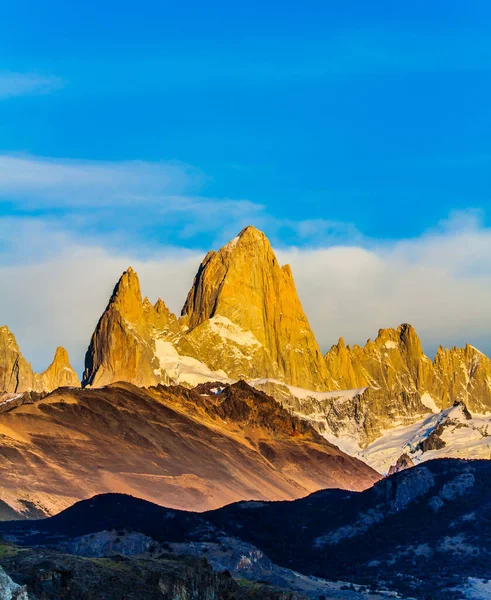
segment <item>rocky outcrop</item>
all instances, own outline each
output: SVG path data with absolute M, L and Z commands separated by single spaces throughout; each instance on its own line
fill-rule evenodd
M 431 412 L 437 412 L 452 406 L 456 402 L 464 402 L 472 412 L 484 413 L 491 411 L 491 360 L 473 347 L 468 345 L 464 349 L 438 350 L 433 362 L 423 352 L 420 341 L 413 327 L 405 323 L 396 329 L 381 329 L 375 341 L 368 340 L 365 346 L 345 346 L 342 338 L 325 356 L 327 368 L 338 389 L 343 390 L 363 386 L 369 388 L 346 402 L 332 402 L 326 411 L 328 429 L 336 436 L 347 434 L 357 437 L 361 446 L 365 446 L 393 427 L 409 425 Z
M 310 389 L 326 389 L 329 383 L 326 366 L 297 294 L 289 265 L 280 266 L 267 238 L 264 234 L 253 227 L 247 227 L 234 239 L 217 252 L 209 252 L 201 264 L 182 311 L 184 321 L 190 329 L 186 336 L 197 350 L 200 357 L 211 369 L 223 369 L 231 378 L 275 378 L 290 384 Z
M 227 572 L 215 572 L 204 558 L 185 557 L 168 554 L 156 559 L 141 560 L 133 558 L 117 557 L 101 560 L 73 556 L 45 549 L 21 551 L 13 558 L 0 558 L 4 568 L 14 576 L 26 582 L 24 595 L 0 596 L 8 600 L 48 599 L 53 598 L 68 600 L 120 600 L 124 598 L 130 600 L 301 600 L 306 596 L 258 584 L 244 588 L 239 586 Z
M 21 586 L 15 583 L 7 574 L 1 566 L 0 569 L 0 597 L 3 600 L 29 600 L 26 586 Z
M 388 472 L 388 476 L 392 475 L 399 472 L 413 467 L 414 463 L 410 456 L 404 452 L 399 458 L 394 465 L 391 466 Z
M 368 386 L 374 389 L 388 390 L 397 393 L 413 394 L 431 387 L 433 374 L 431 362 L 423 352 L 420 341 L 413 327 L 407 324 L 403 324 L 396 329 L 380 329 L 375 341 L 369 340 L 363 348 L 356 345 L 352 348 L 344 345 L 342 338 L 337 345 L 333 346 L 325 356 L 325 361 L 338 389 L 349 389 Z
M 466 344 L 465 348 L 443 349 L 440 345 L 434 360 L 434 372 L 433 385 L 429 392 L 435 399 L 438 406 L 445 408 L 462 400 L 471 412 L 484 413 L 491 411 L 491 360 L 481 352 L 472 346 Z
M 22 392 L 35 389 L 36 385 L 34 373 L 30 364 L 23 356 L 16 341 L 15 337 L 6 326 L 0 327 L 0 391 L 9 393 L 23 393 Z
M 102 386 L 117 381 L 126 381 L 139 386 L 149 386 L 157 384 L 160 380 L 155 371 L 158 365 L 155 356 L 155 348 L 149 325 L 166 319 L 167 315 L 161 310 L 156 314 L 149 302 L 143 303 L 137 274 L 130 267 L 121 277 L 114 290 L 107 307 L 98 323 L 86 355 L 83 385 Z
M 57 348 L 54 359 L 50 366 L 41 374 L 34 372 L 30 364 L 23 356 L 13 334 L 7 327 L 3 325 L 0 329 L 0 394 L 20 394 L 26 392 L 49 392 L 61 386 L 80 386 L 80 381 L 70 364 L 67 351 L 61 347 Z M 13 401 L 11 397 L 7 400 Z
M 66 386 L 71 387 L 80 387 L 80 380 L 70 363 L 67 351 L 62 347 L 57 347 L 53 361 L 49 366 L 39 377 L 40 380 L 39 391 L 52 391 L 57 388 Z

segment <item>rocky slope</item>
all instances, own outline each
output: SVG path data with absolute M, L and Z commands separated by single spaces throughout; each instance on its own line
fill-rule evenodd
M 389 593 L 366 593 L 358 586 L 355 592 L 344 582 L 332 582 L 304 575 L 273 563 L 260 549 L 236 537 L 227 536 L 198 514 L 180 513 L 128 496 L 108 493 L 77 504 L 54 518 L 29 523 L 25 528 L 21 522 L 4 528 L 5 537 L 17 540 L 17 544 L 0 544 L 0 561 L 14 578 L 25 583 L 22 588 L 10 581 L 10 587 L 24 592 L 32 600 L 39 594 L 52 593 L 54 598 L 92 598 L 91 593 L 106 598 L 128 598 L 127 593 L 138 593 L 141 600 L 155 598 L 154 593 L 175 590 L 176 598 L 189 600 L 195 592 L 200 599 L 219 598 L 222 591 L 227 590 L 227 599 L 246 598 L 289 600 L 382 600 L 395 597 Z M 33 544 L 36 549 L 24 549 L 27 544 Z M 122 578 L 117 577 L 119 571 L 123 571 Z M 0 574 L 0 598 L 2 580 Z
M 476 416 L 491 412 L 491 360 L 469 344 L 463 349 L 439 349 L 433 361 L 425 355 L 415 329 L 404 323 L 396 329 L 381 329 L 375 341 L 369 340 L 364 347 L 345 345 L 342 339 L 325 354 L 327 368 L 339 391 L 322 394 L 293 389 L 278 382 L 259 381 L 257 386 L 272 394 L 296 414 L 308 419 L 329 439 L 354 455 L 390 431 L 421 422 L 429 415 L 449 409 L 456 402 L 464 402 L 471 413 Z
M 215 572 L 204 559 L 179 556 L 168 553 L 158 558 L 126 558 L 119 556 L 106 559 L 92 559 L 73 556 L 46 549 L 26 550 L 9 546 L 3 546 L 4 553 L 0 559 L 6 571 L 12 575 L 10 587 L 5 589 L 7 594 L 12 590 L 12 595 L 0 596 L 7 600 L 122 600 L 300 600 L 304 597 L 288 591 L 274 588 L 260 583 L 248 586 L 240 586 L 226 572 Z M 12 578 L 23 583 L 20 587 L 12 582 Z
M 216 384 L 193 391 L 180 387 L 138 388 L 130 384 L 116 384 L 103 388 L 60 388 L 53 393 L 36 397 L 25 394 L 25 402 L 0 413 L 0 498 L 6 505 L 4 518 L 12 518 L 7 507 L 26 516 L 54 513 L 82 498 L 108 491 L 125 492 L 176 508 L 203 510 L 241 499 L 279 499 L 296 498 L 318 489 L 328 487 L 364 489 L 380 477 L 362 462 L 345 454 L 329 443 L 305 422 L 293 417 L 268 396 L 240 382 L 218 389 Z
M 405 597 L 436 600 L 460 600 L 466 596 L 473 581 L 486 581 L 491 563 L 489 548 L 490 521 L 487 515 L 489 510 L 488 479 L 491 467 L 489 461 L 436 460 L 399 473 L 378 483 L 371 489 L 360 494 L 335 491 L 320 492 L 299 501 L 256 506 L 233 505 L 205 515 L 214 525 L 259 547 L 275 562 L 304 573 L 395 589 Z

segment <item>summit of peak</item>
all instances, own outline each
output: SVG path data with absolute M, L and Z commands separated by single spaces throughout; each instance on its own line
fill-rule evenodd
M 409 334 L 416 334 L 416 332 L 414 328 L 411 324 L 407 323 L 401 323 L 397 329 L 397 330 L 400 335 Z
M 384 341 L 393 339 L 395 341 L 398 336 L 399 332 L 400 331 L 393 328 L 382 328 L 378 330 L 376 341 Z
M 241 230 L 237 236 L 231 240 L 220 249 L 219 253 L 235 251 L 236 248 L 242 250 L 247 247 L 258 245 L 271 247 L 268 239 L 264 233 L 253 226 L 249 225 Z
M 80 381 L 76 373 L 70 363 L 67 350 L 61 346 L 57 346 L 54 357 L 52 362 L 43 373 L 39 376 L 41 388 L 46 391 L 51 391 L 59 387 L 65 386 L 76 387 L 80 387 Z
M 251 225 L 248 225 L 241 230 L 238 236 L 239 238 L 248 237 L 262 238 L 266 238 L 266 236 L 262 231 Z
M 161 298 L 158 298 L 154 305 L 154 307 L 157 311 L 166 310 L 167 310 L 167 308 L 164 302 Z
M 290 267 L 281 267 L 265 234 L 253 226 L 248 226 L 241 231 L 239 235 L 215 253 L 208 253 L 199 268 L 181 313 L 191 332 L 218 315 L 227 318 L 237 329 L 250 334 L 255 338 L 260 356 L 243 367 L 237 374 L 243 377 L 254 379 L 261 363 L 260 374 L 276 379 L 283 379 L 292 385 L 301 384 L 309 389 L 320 389 L 326 385 L 327 371 L 319 348 L 299 300 Z M 193 336 L 200 337 L 199 329 Z
M 67 350 L 62 346 L 58 346 L 56 349 L 54 357 L 54 361 L 66 363 L 70 362 L 69 361 L 69 359 Z
M 143 303 L 138 275 L 130 266 L 121 276 L 113 291 L 109 304 L 117 306 L 121 312 L 125 314 L 129 317 L 132 316 L 137 317 L 141 312 Z

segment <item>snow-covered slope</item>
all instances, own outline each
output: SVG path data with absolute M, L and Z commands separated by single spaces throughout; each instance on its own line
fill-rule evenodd
M 394 418 L 392 427 L 382 432 L 378 438 L 367 445 L 360 422 L 371 417 L 365 397 L 371 393 L 367 388 L 322 392 L 316 392 L 285 384 L 275 379 L 256 379 L 248 383 L 272 395 L 293 413 L 309 421 L 324 437 L 348 454 L 356 456 L 385 476 L 402 455 L 407 455 L 409 463 L 417 463 L 436 458 L 491 458 L 491 414 L 470 414 L 463 401 L 443 410 L 439 410 L 431 396 L 427 392 L 421 399 L 422 417 L 406 426 L 403 419 Z M 343 410 L 355 405 L 355 419 L 348 412 L 343 416 Z
M 335 439 L 331 436 L 326 436 L 341 448 L 358 457 L 381 473 L 385 475 L 403 454 L 407 455 L 414 464 L 436 458 L 491 458 L 491 415 L 469 414 L 464 404 L 460 403 L 452 407 L 431 415 L 407 427 L 397 427 L 384 433 L 380 438 L 370 444 L 365 449 L 354 448 L 350 440 Z
M 159 368 L 154 372 L 169 383 L 188 385 L 193 387 L 201 383 L 212 382 L 232 383 L 232 381 L 223 370 L 217 371 L 213 371 L 207 367 L 204 363 L 194 358 L 187 356 L 181 356 L 171 342 L 158 339 L 155 342 L 155 355 L 159 362 Z

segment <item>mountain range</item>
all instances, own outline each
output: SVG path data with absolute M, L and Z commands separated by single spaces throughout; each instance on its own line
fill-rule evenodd
M 152 304 L 142 293 L 137 273 L 130 267 L 121 275 L 89 341 L 82 378 L 78 379 L 65 349 L 59 346 L 51 364 L 41 373 L 34 372 L 7 326 L 0 328 L 0 595 L 17 600 L 184 599 L 356 600 L 489 598 L 489 534 L 487 488 L 491 462 L 452 459 L 491 458 L 491 360 L 474 347 L 439 349 L 433 360 L 426 356 L 413 326 L 382 329 L 362 347 L 346 345 L 342 338 L 323 356 L 299 300 L 290 267 L 280 266 L 265 234 L 250 226 L 217 252 L 209 252 L 200 265 L 179 317 L 172 313 L 161 298 Z
M 104 397 L 105 412 L 100 414 L 101 422 L 108 420 L 123 397 L 131 398 L 131 412 L 144 395 L 154 399 L 161 394 L 174 395 L 173 408 L 193 389 L 195 403 L 202 397 L 198 386 L 208 384 L 207 397 L 218 399 L 239 381 L 246 381 L 250 402 L 257 400 L 253 388 L 264 392 L 298 422 L 310 424 L 347 461 L 346 455 L 357 457 L 381 473 L 439 456 L 490 457 L 491 449 L 488 427 L 491 422 L 491 360 L 469 344 L 466 348 L 439 349 L 433 361 L 425 355 L 415 329 L 406 323 L 395 329 L 381 329 L 374 340 L 368 340 L 365 346 L 347 346 L 342 339 L 323 356 L 301 305 L 290 268 L 280 265 L 265 234 L 250 226 L 218 251 L 209 251 L 199 267 L 180 316 L 174 315 L 160 298 L 154 304 L 142 296 L 137 272 L 129 268 L 122 274 L 90 340 L 81 383 L 71 366 L 66 351 L 58 347 L 52 364 L 41 374 L 34 373 L 7 327 L 0 327 L 0 428 L 5 424 L 0 452 L 11 457 L 14 449 L 37 447 L 42 439 L 81 439 L 87 432 L 72 433 L 76 410 L 84 411 L 93 398 Z M 98 484 L 90 488 L 91 493 L 126 490 L 154 500 L 147 492 L 149 479 L 135 473 L 144 467 L 132 465 L 130 470 L 139 482 L 125 483 L 106 475 L 104 487 Z M 40 510 L 49 513 L 82 496 L 80 491 L 66 492 L 66 503 L 31 494 L 22 482 L 20 497 L 8 500 L 15 510 L 21 509 L 18 501 L 39 503 Z M 333 472 L 331 484 L 323 477 L 297 494 L 332 485 L 340 478 Z M 125 430 L 126 416 L 122 408 L 113 425 L 114 433 Z M 360 489 L 374 481 L 370 468 L 360 480 Z M 56 472 L 66 478 L 78 468 L 74 463 Z M 294 498 L 295 494 L 283 487 L 283 496 L 276 490 L 270 498 Z M 192 417 L 208 429 L 209 425 L 200 408 Z M 200 500 L 198 504 L 204 507 L 228 499 L 216 495 L 211 501 Z M 245 494 L 257 493 L 258 487 L 235 487 Z M 23 458 L 23 471 L 27 474 L 36 466 Z M 58 424 L 58 405 L 68 421 Z M 43 450 L 36 460 L 52 461 Z M 28 413 L 33 425 L 25 425 Z M 93 443 L 101 447 L 103 436 Z M 47 429 L 36 430 L 41 421 Z

